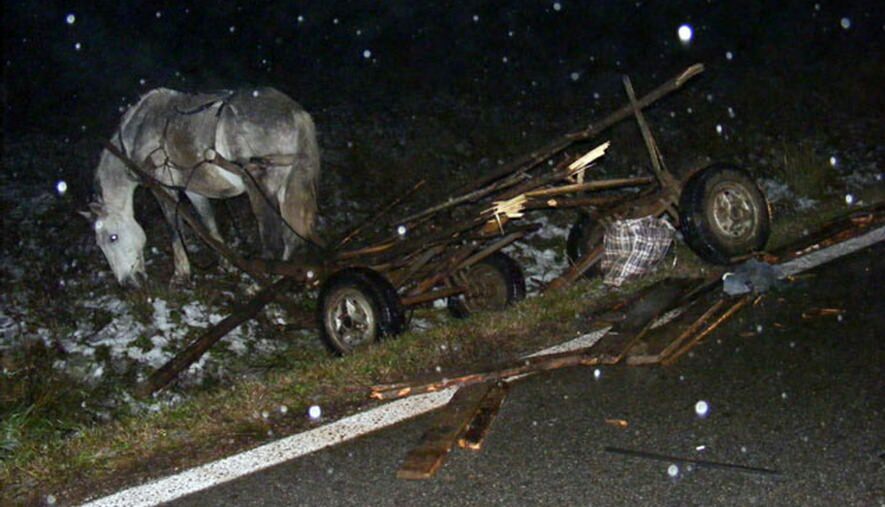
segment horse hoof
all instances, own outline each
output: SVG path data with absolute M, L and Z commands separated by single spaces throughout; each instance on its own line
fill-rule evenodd
M 188 288 L 192 286 L 192 281 L 189 275 L 173 275 L 169 283 L 171 288 Z

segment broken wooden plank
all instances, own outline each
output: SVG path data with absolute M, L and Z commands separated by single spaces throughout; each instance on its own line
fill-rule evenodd
M 410 450 L 397 473 L 398 479 L 420 480 L 432 477 L 442 465 L 458 437 L 477 412 L 479 404 L 493 386 L 491 382 L 463 387 L 456 392 L 452 398 L 436 416 L 431 426 L 425 431 L 417 445 Z
M 681 300 L 687 292 L 692 290 L 698 283 L 697 279 L 675 278 L 668 278 L 645 289 L 628 303 L 623 320 L 615 324 L 609 332 L 597 345 L 594 352 L 603 358 L 603 362 L 613 364 L 619 362 L 636 343 L 649 331 L 655 320 L 673 308 L 675 304 Z
M 283 278 L 272 284 L 262 289 L 251 299 L 245 303 L 236 307 L 231 314 L 210 328 L 202 335 L 157 370 L 147 379 L 136 387 L 135 393 L 137 397 L 146 397 L 158 390 L 163 388 L 184 370 L 196 361 L 210 348 L 218 341 L 241 324 L 250 319 L 268 304 L 274 300 L 279 293 L 285 293 L 291 286 L 294 280 L 287 278 Z
M 459 447 L 476 451 L 481 449 L 483 443 L 490 430 L 492 423 L 496 417 L 508 393 L 509 388 L 507 382 L 497 382 L 487 393 L 480 403 L 477 411 L 473 418 L 468 425 L 463 434 L 458 440 Z
M 735 302 L 723 313 L 703 330 L 678 349 L 664 356 L 661 361 L 662 365 L 667 366 L 671 365 L 680 357 L 699 344 L 701 340 L 723 323 L 729 319 L 747 304 L 755 298 L 752 293 L 741 297 Z
M 456 385 L 462 386 L 493 381 L 498 381 L 528 373 L 538 372 L 574 366 L 600 364 L 600 357 L 592 353 L 592 347 L 577 350 L 536 356 L 510 361 L 484 371 L 468 373 L 442 378 L 376 385 L 371 387 L 369 397 L 378 400 L 390 400 L 423 393 L 434 392 Z
M 712 294 L 707 297 L 692 303 L 678 316 L 669 324 L 656 329 L 647 334 L 640 343 L 625 358 L 626 364 L 633 366 L 653 364 L 659 363 L 664 357 L 678 348 L 687 340 L 696 334 L 725 303 L 723 298 L 717 294 Z

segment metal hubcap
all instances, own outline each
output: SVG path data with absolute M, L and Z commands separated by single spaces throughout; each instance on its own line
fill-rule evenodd
M 752 232 L 758 219 L 756 210 L 751 196 L 743 186 L 730 183 L 724 183 L 715 191 L 710 210 L 713 224 L 726 236 L 732 239 L 741 239 L 749 236 Z
M 326 317 L 326 325 L 335 340 L 345 345 L 349 348 L 354 348 L 375 341 L 376 337 L 376 318 L 371 304 L 366 296 L 360 291 L 346 287 L 337 292 L 332 296 L 329 306 L 330 310 Z

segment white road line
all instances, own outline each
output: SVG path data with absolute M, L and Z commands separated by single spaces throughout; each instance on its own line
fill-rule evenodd
M 885 240 L 885 227 L 880 227 L 860 236 L 845 241 L 823 249 L 818 250 L 779 265 L 779 268 L 783 276 L 790 276 L 810 269 L 840 257 L 870 246 L 878 242 Z
M 85 505 L 91 507 L 134 506 L 152 506 L 179 498 L 346 441 L 417 416 L 446 405 L 457 388 L 452 387 L 442 391 L 414 396 L 391 402 L 305 432 L 287 437 L 239 454 L 225 458 L 107 496 Z M 785 276 L 793 275 L 885 240 L 885 226 L 858 237 L 779 265 Z M 590 346 L 603 337 L 610 328 L 603 328 L 558 345 L 540 351 L 532 355 L 561 352 Z

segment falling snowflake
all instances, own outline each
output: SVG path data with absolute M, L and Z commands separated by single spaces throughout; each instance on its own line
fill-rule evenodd
M 259 90 L 253 90 L 252 92 L 252 96 L 254 97 L 258 97 L 260 94 Z
M 472 18 L 474 23 L 477 23 L 479 20 L 479 16 L 474 14 Z
M 75 14 L 71 13 L 70 13 L 66 16 L 65 20 L 68 25 L 72 25 L 76 22 L 76 18 Z
M 717 134 L 722 135 L 723 132 L 723 128 L 721 124 L 717 124 L 715 128 L 717 133 Z
M 843 29 L 847 30 L 851 28 L 851 24 L 852 24 L 850 19 L 846 17 L 842 17 L 840 21 L 840 25 Z
M 81 43 L 80 42 L 76 42 L 74 45 L 74 49 L 77 51 L 80 51 L 82 47 Z
M 571 80 L 574 81 L 578 81 L 580 78 L 580 73 L 578 72 L 572 72 L 570 75 Z
M 156 18 L 160 19 L 162 15 L 161 11 L 157 11 L 155 14 Z
M 286 414 L 288 411 L 288 407 L 285 405 L 281 405 L 279 408 L 280 413 L 282 414 Z
M 709 411 L 709 406 L 707 402 L 703 400 L 699 400 L 695 405 L 695 410 L 696 414 L 700 417 L 706 417 Z
M 684 44 L 689 43 L 693 37 L 693 30 L 691 26 L 687 24 L 683 24 L 678 28 L 677 33 L 679 40 Z
M 507 56 L 503 56 L 502 58 L 502 62 L 506 64 L 509 61 Z
M 593 374 L 594 380 L 598 380 L 601 378 L 602 374 L 601 370 L 599 368 L 595 368 Z
M 405 237 L 408 231 L 406 226 L 404 225 L 399 225 L 397 228 L 397 234 L 401 237 Z
M 679 474 L 679 467 L 675 464 L 670 464 L 667 469 L 667 473 L 669 477 L 674 478 Z
M 372 53 L 369 49 L 365 49 L 362 54 L 365 59 L 370 59 L 372 55 Z
M 309 408 L 308 413 L 308 415 L 310 419 L 315 420 L 320 418 L 322 414 L 321 408 L 317 405 L 313 405 Z
M 734 56 L 732 51 L 727 51 L 725 55 L 727 60 L 731 61 L 732 60 Z
M 297 22 L 299 23 L 303 23 L 305 19 L 303 15 L 299 15 L 297 18 Z
M 557 12 L 562 10 L 562 4 L 559 2 L 555 2 L 553 5 L 553 6 L 554 11 L 558 11 Z
M 847 205 L 852 205 L 855 201 L 855 199 L 853 195 L 849 193 L 845 195 L 845 201 Z
M 229 28 L 229 32 L 232 33 L 234 33 L 236 31 L 236 27 L 233 25 L 232 24 Z
M 56 190 L 59 195 L 64 195 L 66 192 L 68 188 L 67 183 L 63 180 L 59 180 L 56 184 Z

